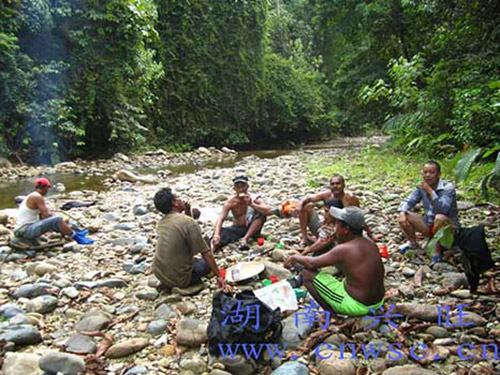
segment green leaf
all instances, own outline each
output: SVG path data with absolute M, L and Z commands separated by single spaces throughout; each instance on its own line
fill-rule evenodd
M 500 87 L 500 80 L 495 80 L 497 81 L 492 81 L 488 83 L 488 87 L 491 89 L 496 89 L 494 88 L 499 89 Z
M 455 171 L 456 181 L 461 182 L 465 181 L 476 158 L 481 152 L 482 148 L 476 148 L 470 150 L 466 152 L 458 162 Z

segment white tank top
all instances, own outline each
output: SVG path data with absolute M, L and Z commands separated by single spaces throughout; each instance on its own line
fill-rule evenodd
M 25 225 L 34 223 L 40 220 L 39 218 L 40 212 L 38 209 L 31 209 L 26 205 L 27 201 L 34 194 L 41 195 L 37 192 L 33 192 L 26 197 L 22 202 L 18 210 L 16 224 L 16 229 L 21 227 Z

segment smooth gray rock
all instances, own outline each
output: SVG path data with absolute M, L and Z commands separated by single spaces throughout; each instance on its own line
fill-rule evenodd
M 165 304 L 161 304 L 155 311 L 154 315 L 160 319 L 167 320 L 173 318 L 174 318 L 178 315 L 176 313 L 169 305 Z
M 126 371 L 124 375 L 135 375 L 146 374 L 148 373 L 148 369 L 144 366 L 140 365 L 137 365 Z
M 180 366 L 183 370 L 187 370 L 191 371 L 196 374 L 201 374 L 207 370 L 207 363 L 198 358 L 193 358 L 195 359 L 185 359 L 181 360 L 180 365 Z
M 19 314 L 22 314 L 26 312 L 21 308 L 15 305 L 11 304 L 5 304 L 0 307 L 0 314 L 7 319 L 9 319 Z
M 49 284 L 41 283 L 35 284 L 25 284 L 20 287 L 13 293 L 13 297 L 17 299 L 22 297 L 31 299 L 42 295 L 46 295 L 50 294 L 49 290 L 56 287 Z
M 289 279 L 292 275 L 291 271 L 290 271 L 283 267 L 274 263 L 266 261 L 265 263 L 264 261 L 265 268 L 262 274 L 265 277 L 276 276 L 280 280 Z
M 300 362 L 296 361 L 289 361 L 280 366 L 276 369 L 273 371 L 271 375 L 308 375 L 309 373 L 308 367 L 304 364 Z
M 177 344 L 195 347 L 200 345 L 208 340 L 207 331 L 208 323 L 203 321 L 196 320 L 194 319 L 184 318 L 178 322 L 176 327 L 177 329 Z
M 92 310 L 83 316 L 82 316 L 80 320 L 76 325 L 75 328 L 78 332 L 93 331 L 97 331 L 101 330 L 105 328 L 110 324 L 112 319 L 111 315 L 102 311 L 98 310 Z
M 159 294 L 155 289 L 151 289 L 149 290 L 145 290 L 137 292 L 136 296 L 138 299 L 152 301 L 156 300 L 158 298 Z
M 149 323 L 147 328 L 147 332 L 154 335 L 164 334 L 168 323 L 164 320 L 157 320 Z
M 50 295 L 42 295 L 31 300 L 26 304 L 28 311 L 33 312 L 37 312 L 43 314 L 48 313 L 56 309 L 59 300 L 55 297 Z
M 84 362 L 83 358 L 77 356 L 72 354 L 63 353 L 56 351 L 50 351 L 39 360 L 39 365 L 41 369 L 49 373 L 54 374 L 59 372 L 65 375 L 76 375 L 84 371 Z
M 2 340 L 14 342 L 17 346 L 37 344 L 42 341 L 41 335 L 37 328 L 30 325 L 19 325 L 17 326 L 9 326 L 6 331 L 0 334 L 0 341 Z
M 71 336 L 65 341 L 66 351 L 77 354 L 86 354 L 95 353 L 97 350 L 97 346 L 91 337 L 83 335 L 76 333 Z
M 299 321 L 296 327 L 296 318 L 294 313 L 282 321 L 283 327 L 281 341 L 283 344 L 287 344 L 287 349 L 295 349 L 302 345 L 303 340 L 305 340 L 312 329 L 312 324 L 308 324 L 308 322 Z

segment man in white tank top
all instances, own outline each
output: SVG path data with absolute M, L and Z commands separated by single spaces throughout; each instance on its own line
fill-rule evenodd
M 16 222 L 15 235 L 20 238 L 30 240 L 35 240 L 45 233 L 52 231 L 56 231 L 66 236 L 70 236 L 76 241 L 81 244 L 90 244 L 94 241 L 85 237 L 87 231 L 73 231 L 63 219 L 61 216 L 53 216 L 49 211 L 45 203 L 44 197 L 48 192 L 51 186 L 48 178 L 38 178 L 35 183 L 35 191 L 29 194 L 22 202 L 19 208 Z

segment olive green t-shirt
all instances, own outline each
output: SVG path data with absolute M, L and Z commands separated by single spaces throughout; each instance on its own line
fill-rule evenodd
M 164 285 L 171 287 L 185 287 L 189 285 L 190 280 L 193 269 L 193 256 L 198 253 L 203 253 L 209 251 L 209 248 L 202 236 L 201 230 L 197 222 L 187 215 L 178 213 L 171 213 L 164 216 L 159 222 L 157 226 L 157 243 L 152 268 L 155 275 Z

